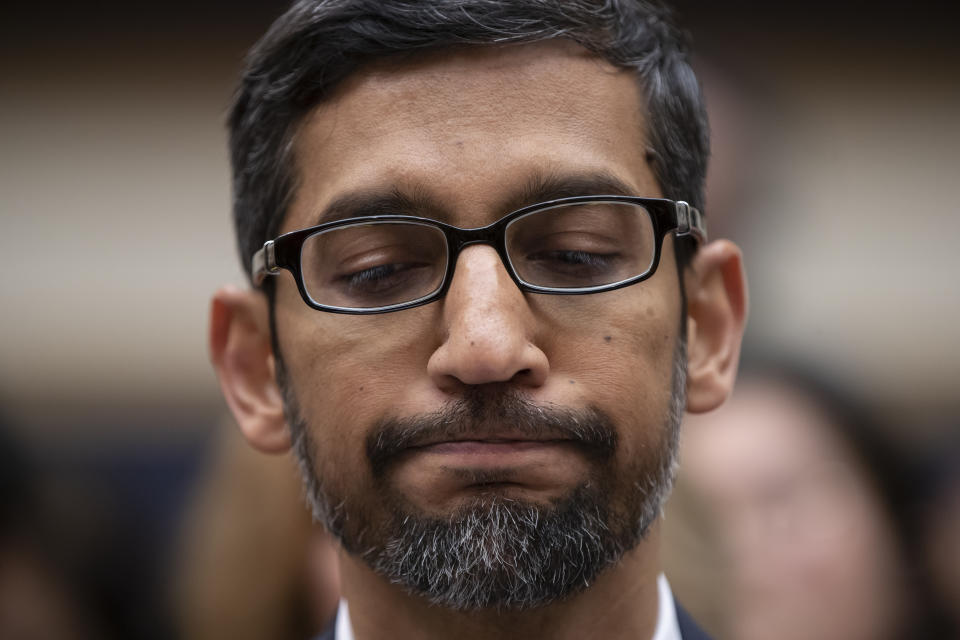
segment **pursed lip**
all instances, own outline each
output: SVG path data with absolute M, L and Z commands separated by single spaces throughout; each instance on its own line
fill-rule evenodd
M 486 459 L 482 464 L 491 464 L 498 454 L 507 462 L 540 464 L 562 452 L 603 460 L 612 457 L 616 444 L 616 435 L 610 420 L 596 409 L 568 409 L 536 406 L 529 403 L 512 404 L 504 402 L 494 406 L 478 407 L 475 411 L 454 407 L 449 410 L 405 419 L 385 420 L 377 424 L 366 442 L 367 456 L 375 473 L 385 473 L 392 463 L 411 457 L 430 456 L 445 464 L 460 464 L 455 460 L 444 456 L 460 453 L 463 461 Z
M 513 432 L 494 432 L 490 433 L 468 433 L 451 437 L 433 438 L 411 443 L 405 448 L 411 450 L 439 450 L 467 446 L 493 446 L 516 447 L 527 446 L 531 447 L 563 443 L 573 441 L 570 437 L 558 434 L 552 434 L 532 435 Z
M 396 474 L 391 479 L 429 504 L 441 503 L 448 499 L 459 499 L 474 492 L 507 491 L 535 492 L 529 495 L 554 496 L 583 480 L 590 472 L 590 455 L 576 445 L 576 439 L 558 436 L 552 429 L 549 433 L 529 435 L 513 432 L 475 433 L 436 435 L 413 446 L 407 446 L 381 470 L 389 469 Z

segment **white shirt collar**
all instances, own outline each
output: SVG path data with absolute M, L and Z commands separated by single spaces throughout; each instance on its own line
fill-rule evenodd
M 665 575 L 661 573 L 658 577 L 657 583 L 658 587 L 658 617 L 655 631 L 652 640 L 682 640 L 678 623 L 675 603 L 671 589 Z
M 352 625 L 350 621 L 348 604 L 344 598 L 340 598 L 336 620 L 335 632 L 334 636 L 335 640 L 354 640 Z
M 666 577 L 661 573 L 658 577 L 657 583 L 658 589 L 658 618 L 654 634 L 651 640 L 682 640 L 676 613 L 675 603 Z M 336 640 L 354 640 L 348 605 L 345 599 L 340 599 L 336 622 L 335 636 Z

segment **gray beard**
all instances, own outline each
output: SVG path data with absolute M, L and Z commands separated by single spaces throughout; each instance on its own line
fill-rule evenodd
M 315 463 L 316 447 L 278 364 L 278 377 L 285 396 L 286 413 L 313 517 L 337 537 L 347 551 L 362 558 L 377 574 L 434 604 L 457 610 L 520 610 L 557 602 L 590 586 L 600 573 L 639 543 L 660 514 L 672 488 L 676 465 L 680 422 L 685 404 L 686 364 L 685 341 L 680 339 L 675 350 L 670 402 L 661 432 L 646 456 L 619 470 L 610 465 L 617 448 L 617 433 L 607 415 L 595 408 L 576 410 L 537 406 L 510 392 L 472 394 L 437 414 L 384 422 L 376 425 L 367 441 L 367 454 L 378 497 L 363 496 L 381 507 L 381 518 L 372 518 L 370 506 L 351 506 L 350 498 L 329 492 Z M 465 434 L 487 420 L 509 421 L 510 426 L 528 435 L 560 434 L 578 444 L 600 471 L 551 505 L 512 499 L 494 493 L 477 496 L 452 513 L 439 518 L 422 512 L 391 487 L 386 476 L 392 461 L 404 448 L 427 436 Z

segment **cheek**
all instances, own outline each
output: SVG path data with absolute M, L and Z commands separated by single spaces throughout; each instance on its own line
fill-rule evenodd
M 333 450 L 359 464 L 365 464 L 364 446 L 358 442 L 365 438 L 372 424 L 397 407 L 410 395 L 414 379 L 412 368 L 419 362 L 423 371 L 431 345 L 418 327 L 423 325 L 390 314 L 374 316 L 347 316 L 314 312 L 311 316 L 295 318 L 280 329 L 281 347 L 288 370 L 288 381 L 297 398 L 302 416 L 307 422 L 318 448 Z
M 674 291 L 645 286 L 648 282 L 618 291 L 561 300 L 576 309 L 565 313 L 561 326 L 550 327 L 554 338 L 546 342 L 552 374 L 565 381 L 572 393 L 579 394 L 579 401 L 597 405 L 610 414 L 617 424 L 649 434 L 663 426 L 670 404 L 674 363 L 679 327 L 679 295 Z M 624 446 L 635 449 L 625 438 Z

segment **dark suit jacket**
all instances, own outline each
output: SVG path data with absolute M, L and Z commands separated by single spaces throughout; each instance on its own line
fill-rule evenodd
M 681 636 L 683 640 L 710 640 L 710 638 L 705 632 L 701 630 L 686 611 L 678 603 L 676 605 L 678 625 L 680 630 Z
M 709 636 L 699 628 L 689 615 L 681 606 L 677 605 L 677 619 L 681 634 L 683 640 L 710 640 Z M 335 635 L 335 618 L 328 626 L 321 635 L 313 640 L 336 640 Z

